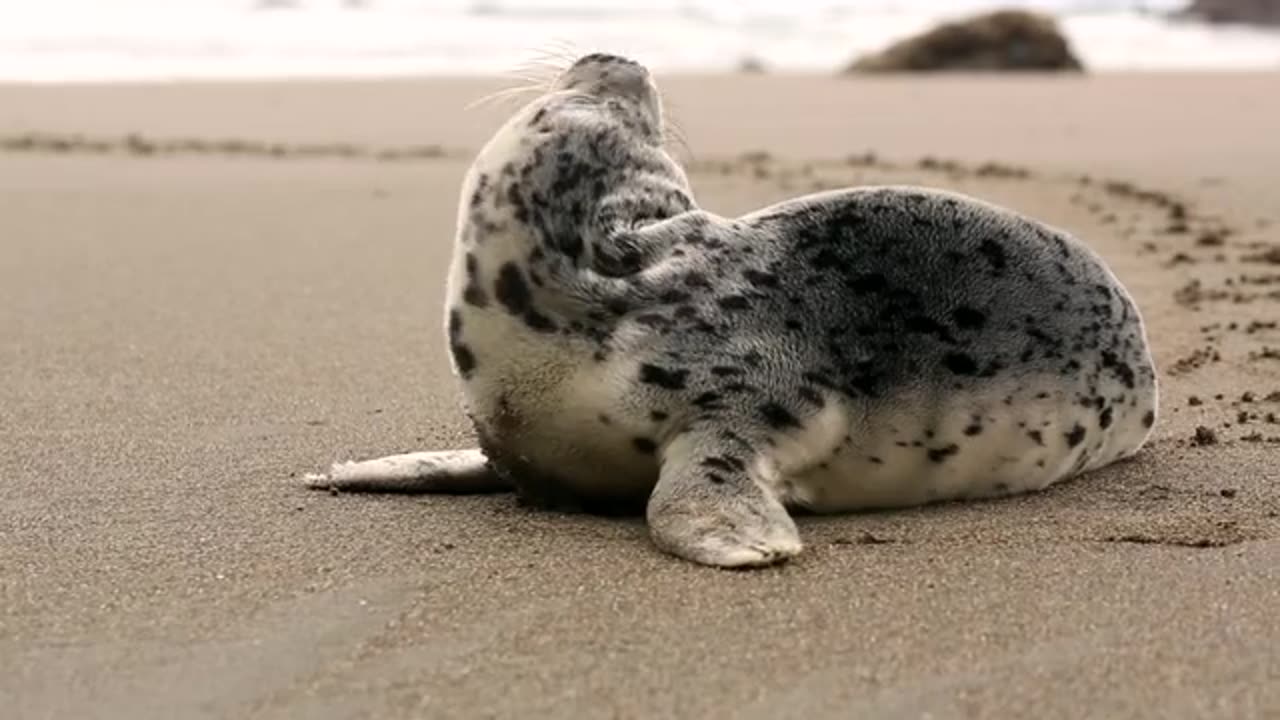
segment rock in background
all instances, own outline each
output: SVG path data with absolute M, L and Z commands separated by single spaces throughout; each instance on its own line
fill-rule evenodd
M 1236 23 L 1280 26 L 1280 0 L 1193 0 L 1183 15 L 1216 23 Z
M 859 59 L 847 68 L 846 72 L 1010 71 L 1083 71 L 1083 65 L 1073 52 L 1067 39 L 1060 31 L 1055 18 L 1043 14 L 1019 10 L 1001 10 L 942 24 L 922 34 L 898 42 L 883 51 Z

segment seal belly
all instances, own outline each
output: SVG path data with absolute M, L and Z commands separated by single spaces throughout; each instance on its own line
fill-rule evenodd
M 472 383 L 469 392 L 473 418 L 482 449 L 494 468 L 510 480 L 525 503 L 542 508 L 608 514 L 641 513 L 658 476 L 657 434 L 652 420 L 643 420 L 620 404 L 616 381 L 611 380 L 608 364 L 596 364 L 579 348 L 567 348 L 536 363 L 527 355 L 497 368 L 496 382 Z M 587 358 L 581 362 L 569 362 L 569 358 Z
M 1103 408 L 1076 402 L 1077 388 L 1065 385 L 1056 377 L 1038 381 L 993 383 L 966 394 L 904 393 L 864 414 L 863 427 L 854 428 L 829 461 L 792 478 L 795 504 L 820 512 L 908 507 L 933 502 L 994 497 L 1041 490 L 1059 481 L 1134 454 L 1146 440 L 1154 419 L 1155 387 L 1114 393 Z

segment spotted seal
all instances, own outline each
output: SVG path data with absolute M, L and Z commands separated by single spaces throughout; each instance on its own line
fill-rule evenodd
M 1144 445 L 1157 418 L 1157 385 L 1142 318 L 1128 292 L 1094 251 L 1065 232 L 975 198 L 921 187 L 861 187 L 806 195 L 734 219 L 699 209 L 684 173 L 664 149 L 664 118 L 659 95 L 647 69 L 628 58 L 596 53 L 579 58 L 541 95 L 511 117 L 478 154 L 463 183 L 443 330 L 480 447 L 338 463 L 311 484 L 350 490 L 474 492 L 514 489 L 530 504 L 596 512 L 643 511 L 657 547 L 697 563 L 727 567 L 767 565 L 795 555 L 803 548 L 789 509 L 828 513 L 1027 493 L 1132 455 Z

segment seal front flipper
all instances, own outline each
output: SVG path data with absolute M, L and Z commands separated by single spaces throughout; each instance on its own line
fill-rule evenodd
M 308 487 L 319 490 L 335 490 L 347 492 L 421 494 L 467 494 L 511 491 L 511 485 L 491 468 L 485 455 L 478 449 L 413 452 L 360 461 L 336 462 L 326 474 L 307 474 L 305 481 Z
M 611 277 L 624 277 L 644 270 L 667 257 L 673 249 L 689 242 L 698 242 L 710 226 L 721 219 L 703 210 L 694 209 L 660 219 L 633 219 L 591 244 L 591 267 L 600 274 Z
M 753 459 L 746 443 L 732 433 L 710 429 L 687 432 L 673 439 L 663 450 L 660 475 L 647 506 L 647 520 L 652 538 L 660 549 L 682 558 L 706 565 L 730 568 L 771 565 L 797 555 L 802 548 L 797 528 L 782 503 L 752 470 Z

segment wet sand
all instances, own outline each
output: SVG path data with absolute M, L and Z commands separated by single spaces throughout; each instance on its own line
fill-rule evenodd
M 1132 291 L 1148 323 L 1162 382 L 1162 413 L 1153 441 L 1138 458 L 1031 497 L 799 521 L 807 551 L 788 566 L 748 574 L 698 568 L 657 553 L 640 521 L 527 511 L 508 496 L 409 498 L 327 494 L 303 491 L 296 479 L 335 460 L 471 442 L 442 341 L 441 303 L 460 178 L 470 155 L 501 120 L 502 107 L 462 108 L 501 84 L 474 80 L 0 89 L 0 700 L 9 718 L 816 717 L 1280 718 L 1280 140 L 1280 74 L 985 79 L 671 78 L 663 82 L 702 205 L 729 215 L 811 190 L 853 184 L 914 182 L 968 192 L 1056 223 L 1089 241 Z

